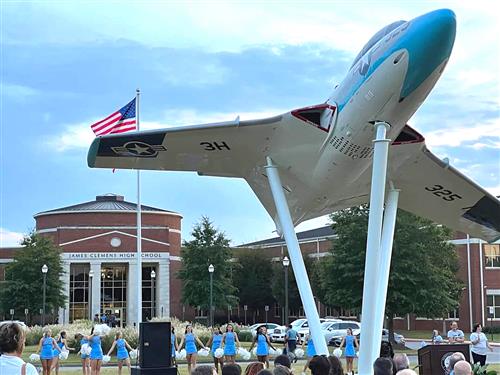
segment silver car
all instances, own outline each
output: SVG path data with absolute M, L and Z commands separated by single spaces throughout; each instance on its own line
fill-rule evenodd
M 353 335 L 357 336 L 359 334 L 361 326 L 359 322 L 353 321 L 347 321 L 338 320 L 334 321 L 329 321 L 322 323 L 322 330 L 325 337 L 326 342 L 329 343 L 334 339 L 338 338 L 343 339 L 341 338 L 347 335 L 347 329 L 351 328 L 353 332 Z

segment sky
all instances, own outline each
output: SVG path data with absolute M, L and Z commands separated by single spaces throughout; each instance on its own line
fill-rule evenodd
M 457 14 L 457 35 L 451 58 L 441 79 L 409 123 L 423 135 L 430 150 L 441 157 L 448 157 L 452 165 L 497 196 L 500 191 L 500 18 L 487 1 L 355 1 L 343 2 L 255 1 L 251 2 L 199 1 L 2 1 L 0 5 L 0 246 L 13 246 L 35 226 L 33 215 L 39 212 L 93 200 L 97 194 L 116 193 L 133 202 L 136 198 L 135 172 L 122 170 L 115 172 L 88 168 L 86 162 L 88 148 L 93 138 L 90 125 L 120 108 L 134 97 L 136 87 L 141 89 L 141 130 L 231 120 L 239 115 L 242 120 L 265 117 L 325 101 L 344 76 L 357 53 L 375 32 L 396 20 L 408 20 L 435 9 L 450 8 Z M 194 224 L 206 215 L 236 245 L 275 236 L 273 222 L 244 180 L 196 176 L 192 173 L 146 171 L 142 173 L 142 203 L 183 214 L 182 237 L 188 240 Z M 328 216 L 302 223 L 296 230 L 305 230 L 328 224 Z

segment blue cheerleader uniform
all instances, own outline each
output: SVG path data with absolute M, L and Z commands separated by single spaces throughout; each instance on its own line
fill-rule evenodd
M 88 344 L 88 340 L 85 338 L 84 338 L 80 340 L 80 346 L 81 348 L 84 344 Z M 81 359 L 85 359 L 89 357 L 89 355 L 82 353 L 81 354 Z
M 64 343 L 62 342 L 62 338 L 59 338 L 57 342 L 56 343 L 60 350 L 59 350 L 55 348 L 53 350 L 53 358 L 58 357 L 64 346 Z
M 354 345 L 354 336 L 350 335 L 349 335 L 345 337 L 345 357 L 356 357 L 356 355 Z
M 315 349 L 314 344 L 311 338 L 309 338 L 307 344 L 307 357 L 312 357 L 316 355 L 317 354 Z
M 129 358 L 129 356 L 128 352 L 126 348 L 125 340 L 121 338 L 116 341 L 117 353 L 117 359 L 120 360 L 124 360 Z
M 185 344 L 186 354 L 188 355 L 192 354 L 197 353 L 197 350 L 195 342 L 195 337 L 193 333 L 187 333 L 185 336 Z
M 225 343 L 224 351 L 224 355 L 232 356 L 236 355 L 235 338 L 235 334 L 232 332 L 226 332 Z
M 40 355 L 40 359 L 43 360 L 50 360 L 54 357 L 53 348 L 53 338 L 51 337 L 46 337 L 42 339 L 42 345 Z
M 91 347 L 90 359 L 93 360 L 102 360 L 103 358 L 103 353 L 101 345 L 101 340 L 100 336 L 93 336 L 89 342 L 89 343 Z
M 222 340 L 222 335 L 218 334 L 214 334 L 212 337 L 212 339 L 211 352 L 213 357 L 215 354 L 215 350 L 219 348 L 220 348 Z
M 269 353 L 266 337 L 264 335 L 260 334 L 259 334 L 257 336 L 257 344 L 256 355 L 259 356 L 267 356 Z
M 171 354 L 172 358 L 175 358 L 176 354 L 175 347 L 175 343 L 176 337 L 174 333 L 171 333 Z

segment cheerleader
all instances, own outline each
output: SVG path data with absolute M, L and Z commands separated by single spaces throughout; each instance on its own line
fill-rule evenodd
M 305 373 L 308 367 L 312 357 L 316 356 L 316 351 L 314 345 L 311 335 L 310 330 L 309 332 L 306 336 L 305 339 L 302 344 L 302 348 L 303 350 L 306 343 L 307 347 L 306 353 L 307 357 L 307 360 L 303 369 L 302 374 L 303 375 L 305 375 Z
M 225 362 L 234 364 L 235 360 L 236 352 L 237 352 L 235 343 L 237 343 L 237 346 L 240 347 L 240 343 L 237 335 L 234 331 L 233 325 L 228 323 L 226 326 L 226 331 L 223 335 L 221 345 L 224 349 Z
M 351 328 L 347 328 L 347 336 L 343 337 L 339 348 L 342 348 L 345 342 L 345 351 L 346 365 L 346 369 L 347 375 L 351 375 L 351 371 L 354 375 L 353 366 L 353 362 L 356 355 L 355 348 L 358 349 L 358 343 L 356 337 L 354 336 Z
M 181 349 L 184 343 L 185 345 L 186 354 L 186 358 L 188 365 L 188 374 L 191 374 L 191 368 L 196 367 L 197 351 L 196 342 L 202 347 L 204 347 L 203 343 L 199 339 L 193 332 L 193 328 L 192 325 L 188 324 L 185 329 L 185 334 L 181 341 L 179 346 Z
M 267 334 L 267 326 L 260 326 L 257 331 L 257 335 L 256 335 L 250 348 L 250 352 L 252 350 L 255 344 L 257 344 L 257 348 L 256 353 L 258 361 L 265 364 L 265 368 L 269 368 L 269 348 L 270 346 L 273 350 L 277 350 L 272 345 L 269 338 Z
M 180 350 L 179 349 L 179 344 L 178 346 L 177 338 L 175 334 L 175 329 L 173 325 L 171 328 L 171 360 L 173 365 L 176 366 L 177 366 L 176 359 L 176 351 Z
M 54 355 L 55 349 L 59 354 L 60 349 L 53 337 L 51 336 L 52 332 L 49 328 L 45 328 L 43 335 L 39 342 L 39 345 L 37 351 L 40 355 L 41 364 L 42 362 L 43 375 L 50 375 L 52 366 L 52 362 Z
M 61 353 L 64 349 L 67 351 L 74 350 L 74 348 L 71 348 L 67 346 L 66 333 L 66 331 L 61 331 L 57 339 L 56 340 L 59 350 L 55 349 L 54 348 L 53 354 L 53 358 L 51 367 L 55 370 L 55 374 L 58 375 L 59 373 L 59 366 L 60 368 L 59 359 L 59 353 Z
M 81 358 L 82 368 L 83 375 L 90 375 L 90 364 L 89 355 L 83 353 L 81 349 L 78 353 L 78 355 L 79 353 Z M 75 336 L 75 341 L 80 343 L 80 349 L 84 344 L 88 345 L 88 341 L 86 337 L 84 337 L 81 333 L 77 333 Z
M 216 372 L 218 373 L 219 371 L 219 363 L 222 371 L 223 363 L 223 357 L 219 358 L 215 357 L 215 351 L 219 348 L 221 347 L 222 339 L 223 337 L 222 332 L 218 326 L 217 326 L 213 328 L 213 333 L 211 337 L 207 343 L 206 346 L 211 348 L 211 352 Z
M 101 345 L 101 336 L 93 332 L 95 331 L 93 326 L 90 336 L 87 336 L 88 343 L 91 348 L 90 358 L 91 370 L 91 375 L 100 375 L 100 371 L 103 357 L 103 353 Z
M 125 363 L 131 372 L 131 366 L 129 356 L 127 349 L 133 350 L 125 339 L 122 338 L 122 334 L 119 330 L 116 334 L 115 339 L 110 349 L 107 354 L 109 356 L 113 351 L 116 346 L 117 350 L 118 370 L 118 375 L 121 375 L 123 363 Z

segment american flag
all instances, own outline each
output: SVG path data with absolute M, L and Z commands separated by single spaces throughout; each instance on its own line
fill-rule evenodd
M 137 130 L 136 121 L 136 98 L 135 98 L 119 110 L 113 113 L 99 122 L 94 123 L 91 127 L 96 136 L 100 136 L 108 134 L 120 133 Z

